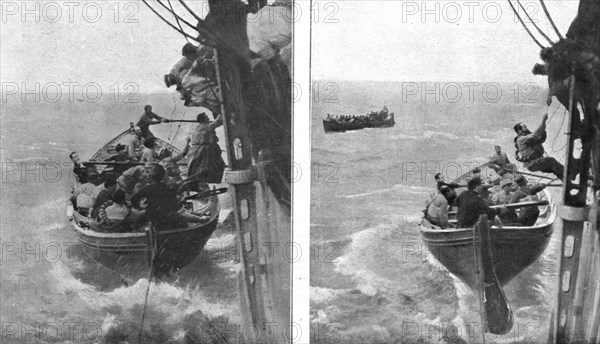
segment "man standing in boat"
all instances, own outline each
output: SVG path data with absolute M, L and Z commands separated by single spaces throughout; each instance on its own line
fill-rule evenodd
M 153 119 L 162 122 L 167 123 L 170 121 L 152 112 L 152 106 L 147 104 L 144 108 L 144 112 L 136 124 L 141 130 L 143 138 L 154 137 L 153 133 L 149 129 L 149 125 L 159 123 L 157 122 L 153 122 Z
M 222 179 L 225 166 L 225 164 L 221 156 L 221 151 L 215 131 L 222 123 L 222 117 L 220 114 L 215 121 L 211 123 L 206 113 L 200 113 L 197 117 L 198 124 L 194 130 L 190 135 L 190 148 L 187 156 L 188 166 L 188 179 L 194 178 L 201 183 L 220 183 Z
M 525 167 L 530 171 L 534 172 L 539 171 L 553 174 L 562 181 L 564 170 L 564 166 L 558 162 L 554 157 L 544 157 L 545 151 L 543 145 L 546 139 L 546 124 L 548 117 L 547 112 L 543 117 L 541 125 L 533 132 L 528 129 L 525 123 L 522 122 L 515 124 L 514 129 L 517 134 L 514 140 L 516 149 L 515 157 L 518 161 L 523 162 Z

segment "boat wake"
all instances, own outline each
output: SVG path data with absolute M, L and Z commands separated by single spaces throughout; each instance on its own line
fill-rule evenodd
M 349 236 L 350 242 L 333 262 L 335 275 L 350 279 L 352 283 L 345 283 L 338 288 L 312 286 L 311 290 L 311 322 L 335 329 L 336 340 L 376 337 L 383 342 L 393 342 L 400 339 L 407 326 L 428 327 L 440 326 L 456 317 L 457 302 L 456 293 L 447 272 L 441 267 L 429 263 L 426 248 L 422 246 L 415 221 L 399 215 L 387 223 L 364 229 Z M 410 280 L 400 276 L 411 276 Z
M 380 195 L 393 192 L 396 195 L 400 194 L 417 195 L 427 195 L 431 193 L 432 189 L 431 187 L 411 186 L 404 185 L 400 184 L 397 184 L 392 187 L 373 191 L 369 192 L 350 195 L 342 195 L 337 197 L 349 199 L 367 197 L 371 196 Z

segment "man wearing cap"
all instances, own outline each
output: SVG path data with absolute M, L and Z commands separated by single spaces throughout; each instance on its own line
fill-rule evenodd
M 532 133 L 527 127 L 525 123 L 520 122 L 515 125 L 514 129 L 517 135 L 514 139 L 516 150 L 515 156 L 518 161 L 523 162 L 525 167 L 532 172 L 539 171 L 548 173 L 552 173 L 562 181 L 564 168 L 554 157 L 544 157 L 544 152 L 543 144 L 546 139 L 546 123 L 549 115 L 544 114 L 541 125 Z
M 510 161 L 505 153 L 501 151 L 501 146 L 497 145 L 493 148 L 495 149 L 495 154 L 490 157 L 489 160 L 490 167 L 495 170 L 498 175 L 502 176 L 509 171 L 508 170 L 516 171 L 517 169 L 516 165 L 510 162 Z
M 474 226 L 479 218 L 479 216 L 485 214 L 488 216 L 488 220 L 493 220 L 495 216 L 506 210 L 506 207 L 495 209 L 490 208 L 480 196 L 480 194 L 484 188 L 480 177 L 469 179 L 467 186 L 468 189 L 459 195 L 456 201 L 456 205 L 458 206 L 457 217 L 457 224 L 458 228 L 469 228 Z
M 142 135 L 142 131 L 140 127 L 135 125 L 134 130 L 134 134 L 129 138 L 128 143 L 129 148 L 128 150 L 129 156 L 136 160 L 137 161 L 139 160 L 142 152 L 142 144 L 143 140 Z
M 504 179 L 501 183 L 501 190 L 495 193 L 492 197 L 493 204 L 497 205 L 504 204 L 509 204 L 512 198 L 513 194 L 511 191 L 512 183 L 510 179 Z
M 168 120 L 152 112 L 152 106 L 147 104 L 144 108 L 144 112 L 136 124 L 141 130 L 142 138 L 150 137 L 154 137 L 153 133 L 149 129 L 149 125 L 159 123 L 152 120 L 154 119 L 158 121 L 168 123 Z

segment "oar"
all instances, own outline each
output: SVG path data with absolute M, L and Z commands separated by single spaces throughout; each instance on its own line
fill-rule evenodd
M 221 188 L 207 191 L 200 193 L 194 195 L 188 196 L 181 200 L 181 202 L 184 202 L 188 200 L 194 200 L 206 198 L 227 192 L 227 188 L 223 187 L 225 188 Z
M 92 165 L 119 166 L 131 166 L 144 165 L 148 163 L 148 162 L 125 162 L 103 161 L 83 161 L 85 162 L 81 162 L 85 165 Z M 178 162 L 177 165 L 181 165 L 182 166 L 187 165 L 187 163 L 183 162 Z M 157 161 L 158 162 L 149 162 L 151 163 L 161 163 Z
M 543 201 L 531 201 L 527 202 L 515 203 L 503 205 L 496 205 L 490 206 L 490 208 L 495 209 L 505 207 L 508 209 L 515 209 L 523 207 L 548 205 L 550 201 L 546 200 L 541 200 Z M 455 215 L 458 213 L 455 211 L 451 211 L 447 213 L 450 215 Z
M 491 206 L 489 207 L 493 209 L 505 207 L 508 209 L 515 209 L 523 207 L 532 206 L 537 206 L 548 205 L 550 201 L 546 200 L 541 200 L 543 201 L 531 201 L 527 202 L 517 203 L 502 205 L 497 205 Z
M 494 165 L 497 169 L 507 171 L 509 172 L 521 174 L 535 177 L 540 178 L 546 179 L 555 180 L 556 178 L 545 176 L 535 174 L 526 172 L 518 171 L 516 171 L 498 166 L 499 165 Z
M 153 122 L 149 123 L 149 125 L 153 125 L 165 123 L 199 123 L 195 120 L 171 120 L 169 119 L 164 122 Z
M 490 165 L 490 162 L 488 162 L 474 168 L 470 171 L 469 172 L 470 174 L 473 170 L 477 169 L 480 169 L 486 167 L 488 165 Z M 463 176 L 467 175 L 465 174 L 462 175 L 450 182 L 451 183 L 457 183 L 457 181 L 461 180 Z

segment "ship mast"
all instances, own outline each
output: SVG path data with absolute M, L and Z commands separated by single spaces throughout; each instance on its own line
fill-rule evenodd
M 175 13 L 170 3 L 168 7 L 156 0 L 176 18 L 177 26 L 162 17 L 147 1 L 143 0 L 150 9 L 171 27 L 186 37 L 214 49 L 214 62 L 218 87 L 217 95 L 220 105 L 220 114 L 223 118 L 228 166 L 224 174 L 224 182 L 228 183 L 232 198 L 235 229 L 237 234 L 236 248 L 241 264 L 238 277 L 238 285 L 242 323 L 236 334 L 254 342 L 260 342 L 264 335 L 274 335 L 266 330 L 268 326 L 278 325 L 280 333 L 290 333 L 289 304 L 281 294 L 287 285 L 280 275 L 289 272 L 289 260 L 272 256 L 273 252 L 265 259 L 263 243 L 278 244 L 280 249 L 290 242 L 289 211 L 273 205 L 282 198 L 276 199 L 266 185 L 269 181 L 268 172 L 259 166 L 271 167 L 263 161 L 258 167 L 253 164 L 253 144 L 249 124 L 249 117 L 254 117 L 249 106 L 244 101 L 243 92 L 245 87 L 253 83 L 248 62 L 249 49 L 245 29 L 245 17 L 248 12 L 255 12 L 268 4 L 265 0 L 248 0 L 248 5 L 236 0 L 209 0 L 209 14 L 203 20 L 182 0 L 178 1 L 199 22 L 195 28 L 197 37 L 186 34 L 180 22 L 192 26 Z M 276 84 L 270 86 L 279 87 L 278 99 L 285 101 L 286 85 Z M 279 335 L 268 342 L 288 342 L 287 337 Z M 262 188 L 256 184 L 260 180 Z
M 569 110 L 569 125 L 562 204 L 559 208 L 559 214 L 563 223 L 556 308 L 553 314 L 549 342 L 558 343 L 584 342 L 589 343 L 600 343 L 600 240 L 599 236 L 600 214 L 600 31 L 600 0 L 581 0 L 577 16 L 571 25 L 566 39 L 562 39 L 550 49 L 543 52 L 551 93 Z M 568 80 L 568 87 L 563 87 Z

